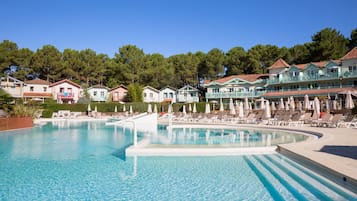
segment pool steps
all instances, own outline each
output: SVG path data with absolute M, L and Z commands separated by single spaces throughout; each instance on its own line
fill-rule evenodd
M 259 155 L 243 156 L 248 165 L 267 189 L 270 194 L 274 196 L 278 192 L 283 195 L 282 199 L 285 200 L 357 200 L 356 195 L 343 190 L 339 186 L 335 185 L 307 169 L 286 159 L 282 160 L 276 153 L 272 155 Z M 276 200 L 280 200 L 280 197 L 276 197 Z M 263 183 L 265 182 L 269 182 L 271 184 Z M 298 181 L 301 185 L 296 182 L 294 180 Z

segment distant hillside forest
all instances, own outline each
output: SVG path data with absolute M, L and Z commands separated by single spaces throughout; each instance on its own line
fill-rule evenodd
M 187 84 L 197 87 L 204 78 L 210 80 L 234 74 L 244 74 L 267 73 L 267 68 L 274 63 L 277 59 L 282 58 L 290 64 L 296 64 L 341 58 L 345 53 L 357 45 L 357 28 L 351 31 L 350 38 L 346 38 L 338 30 L 331 28 L 326 28 L 311 36 L 311 41 L 304 44 L 299 44 L 292 47 L 278 47 L 274 45 L 263 45 L 259 44 L 247 50 L 238 46 L 231 49 L 227 52 L 214 48 L 207 53 L 201 52 L 181 54 L 174 55 L 167 58 L 158 53 L 152 54 L 147 54 L 141 49 L 131 44 L 120 47 L 113 58 L 105 54 L 97 53 L 91 49 L 80 50 L 66 49 L 62 52 L 52 45 L 46 45 L 34 52 L 27 48 L 19 48 L 15 42 L 5 40 L 0 43 L 0 75 L 9 74 L 21 80 L 39 78 L 53 82 L 67 78 L 77 83 L 89 86 L 101 84 L 111 88 L 121 84 L 127 85 L 131 83 L 136 83 L 143 86 L 148 85 L 158 88 L 168 85 L 178 88 Z

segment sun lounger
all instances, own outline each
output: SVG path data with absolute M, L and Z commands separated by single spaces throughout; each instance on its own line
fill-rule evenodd
M 333 117 L 327 121 L 323 121 L 319 122 L 318 126 L 323 127 L 337 127 L 339 121 L 341 121 L 342 115 L 343 114 L 336 114 L 334 115 L 333 116 Z
M 313 120 L 312 119 L 311 126 L 315 126 L 317 127 L 322 125 L 320 124 L 326 124 L 326 122 L 328 122 L 332 117 L 332 115 L 328 113 L 324 115 L 323 115 L 321 119 Z
M 344 120 L 337 123 L 337 127 L 350 128 L 357 128 L 357 116 L 352 114 L 348 115 L 347 115 Z

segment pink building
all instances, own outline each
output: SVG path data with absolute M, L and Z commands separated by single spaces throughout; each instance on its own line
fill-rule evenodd
M 110 90 L 109 92 L 112 98 L 111 100 L 114 102 L 122 102 L 124 101 L 127 94 L 127 90 L 128 91 L 126 86 L 122 85 L 118 86 Z
M 65 79 L 60 81 L 59 81 L 50 85 L 51 90 L 52 88 L 52 94 L 55 101 L 56 99 L 58 103 L 77 103 L 78 100 L 82 91 L 82 90 L 81 86 L 69 80 Z

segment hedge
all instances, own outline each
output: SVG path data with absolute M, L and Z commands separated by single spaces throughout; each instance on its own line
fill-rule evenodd
M 51 118 L 53 113 L 61 110 L 69 110 L 73 112 L 86 112 L 89 104 L 64 104 L 50 103 L 46 103 L 48 104 L 43 104 L 43 108 L 42 117 L 47 118 Z M 97 112 L 114 112 L 116 105 L 118 113 L 123 111 L 124 104 L 114 103 L 95 103 L 90 103 L 92 112 L 97 105 Z M 130 105 L 132 106 L 134 112 L 147 112 L 148 107 L 148 103 L 136 102 L 130 103 L 125 103 L 126 111 L 129 111 Z M 158 112 L 163 112 L 161 111 L 167 112 L 169 103 L 149 103 L 152 105 L 152 109 L 154 109 L 154 104 L 158 105 L 157 106 Z M 188 111 L 189 104 L 185 103 L 173 103 L 173 112 L 178 112 L 182 111 L 183 105 L 186 105 L 186 111 Z M 196 103 L 196 107 L 197 111 L 203 113 L 205 110 L 205 102 Z M 192 110 L 193 108 L 193 104 L 191 104 Z M 212 105 L 211 108 L 212 110 Z

